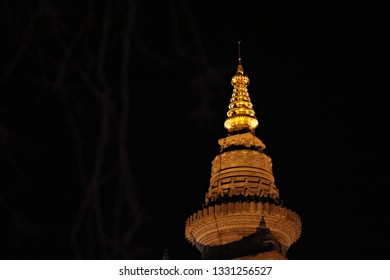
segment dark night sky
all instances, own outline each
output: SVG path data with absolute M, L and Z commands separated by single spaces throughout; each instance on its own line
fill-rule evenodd
M 103 258 L 160 259 L 165 248 L 169 249 L 172 259 L 199 259 L 199 253 L 184 240 L 184 221 L 201 207 L 209 184 L 211 161 L 219 153 L 218 139 L 228 135 L 223 125 L 232 91 L 230 81 L 237 67 L 237 41 L 242 40 L 241 51 L 244 69 L 250 80 L 249 91 L 259 122 L 256 134 L 267 146 L 265 151 L 273 160 L 275 181 L 285 206 L 300 214 L 303 223 L 302 238 L 287 252 L 290 259 L 388 259 L 389 190 L 388 152 L 389 110 L 389 28 L 387 10 L 364 1 L 305 3 L 298 1 L 242 1 L 231 3 L 224 1 L 116 1 L 110 6 L 108 1 L 66 1 L 65 5 L 46 0 L 35 3 L 12 3 L 6 0 L 0 7 L 0 22 L 2 38 L 0 72 L 0 211 L 2 219 L 0 249 L 1 259 L 99 259 Z M 107 108 L 107 124 L 101 121 Z M 127 136 L 120 142 L 123 130 Z M 115 220 L 119 225 L 115 232 Z

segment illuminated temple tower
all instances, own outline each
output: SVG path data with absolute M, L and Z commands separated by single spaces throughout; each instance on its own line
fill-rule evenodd
M 228 137 L 219 139 L 220 153 L 212 162 L 210 185 L 206 194 L 203 208 L 189 217 L 186 222 L 185 233 L 186 239 L 200 251 L 202 259 L 286 259 L 286 253 L 290 246 L 299 239 L 301 232 L 301 221 L 298 215 L 282 205 L 272 172 L 271 158 L 264 153 L 265 146 L 262 141 L 255 136 L 255 128 L 259 125 L 248 92 L 249 78 L 244 73 L 240 55 L 237 72 L 231 79 L 233 92 L 224 126 L 228 132 Z

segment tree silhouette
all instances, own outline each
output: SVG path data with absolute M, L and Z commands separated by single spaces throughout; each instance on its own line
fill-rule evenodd
M 153 68 L 165 70 L 184 79 L 194 90 L 190 92 L 197 101 L 192 109 L 182 114 L 199 124 L 198 129 L 215 130 L 214 124 L 208 120 L 216 116 L 212 103 L 216 96 L 209 91 L 210 86 L 220 89 L 225 86 L 220 70 L 213 68 L 209 63 L 197 25 L 185 1 L 171 2 L 164 9 L 164 20 L 168 33 L 160 45 L 155 45 L 162 35 L 149 30 L 156 24 L 152 1 L 137 2 L 133 0 L 113 1 L 72 1 L 60 2 L 48 0 L 25 3 L 3 2 L 1 9 L 1 25 L 7 41 L 2 50 L 4 57 L 0 74 L 0 85 L 5 101 L 1 109 L 0 131 L 2 138 L 3 166 L 9 175 L 1 178 L 4 187 L 0 193 L 0 204 L 8 218 L 6 240 L 13 240 L 5 246 L 14 253 L 4 252 L 4 258 L 57 258 L 96 259 L 138 258 L 143 255 L 134 240 L 145 218 L 142 202 L 134 179 L 133 150 L 145 139 L 134 137 L 138 133 L 142 133 L 145 125 L 144 114 L 157 109 L 158 105 L 146 106 L 141 88 L 144 83 L 152 80 Z M 49 248 L 40 253 L 40 248 L 53 246 L 59 239 L 47 238 L 60 233 L 68 242 L 71 252 L 54 254 Z M 164 76 L 159 83 L 164 91 L 164 83 L 175 81 L 175 77 L 168 78 Z M 29 212 L 27 207 L 16 202 L 21 198 L 26 203 L 36 210 Z M 192 74 L 178 74 L 182 67 Z M 35 191 L 41 184 L 46 186 L 40 192 Z M 48 188 L 55 193 L 54 198 L 48 195 Z M 15 232 L 23 232 L 23 237 L 19 237 Z M 190 38 L 184 38 L 184 34 L 190 34 Z M 157 37 L 148 41 L 149 36 Z

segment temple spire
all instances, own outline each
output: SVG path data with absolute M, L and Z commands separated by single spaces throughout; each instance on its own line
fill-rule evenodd
M 241 54 L 240 47 L 241 41 L 238 41 L 238 65 L 236 75 L 233 76 L 231 80 L 231 85 L 234 87 L 232 97 L 230 100 L 229 109 L 227 113 L 227 118 L 225 121 L 224 126 L 228 131 L 231 134 L 246 132 L 250 132 L 254 134 L 254 130 L 258 125 L 258 121 L 255 115 L 255 111 L 253 110 L 253 106 L 250 99 L 247 87 L 249 84 L 249 80 L 248 76 L 244 74 L 244 70 L 241 61 Z
M 202 259 L 207 260 L 217 259 L 276 260 L 286 259 L 286 254 L 291 245 L 300 238 L 302 225 L 300 218 L 296 213 L 280 204 L 279 191 L 275 184 L 275 179 L 273 175 L 271 158 L 264 153 L 265 144 L 253 133 L 258 124 L 247 89 L 250 80 L 244 73 L 242 65 L 240 49 L 240 42 L 238 42 L 238 62 L 237 73 L 232 77 L 231 82 L 234 88 L 224 126 L 228 130 L 229 135 L 218 140 L 220 147 L 220 152 L 212 161 L 209 187 L 205 195 L 205 202 L 199 210 L 191 215 L 186 221 L 185 230 L 185 238 L 200 251 Z

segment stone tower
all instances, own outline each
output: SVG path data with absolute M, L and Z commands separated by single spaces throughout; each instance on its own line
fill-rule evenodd
M 248 92 L 249 78 L 244 73 L 240 55 L 237 71 L 231 80 L 233 92 L 224 126 L 228 132 L 228 137 L 219 139 L 220 153 L 212 162 L 210 185 L 206 194 L 203 208 L 189 217 L 186 222 L 185 231 L 185 238 L 200 251 L 202 259 L 286 259 L 286 253 L 290 246 L 299 239 L 301 232 L 301 220 L 297 214 L 282 205 L 272 172 L 271 158 L 264 153 L 265 146 L 261 140 L 254 135 L 258 122 Z

